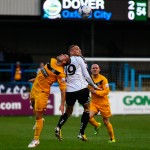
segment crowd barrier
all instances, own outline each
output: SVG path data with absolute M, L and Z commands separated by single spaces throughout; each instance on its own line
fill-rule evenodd
M 124 67 L 123 73 L 123 79 L 116 79 L 119 81 L 121 80 L 123 84 L 123 88 L 121 89 L 127 90 L 125 89 L 130 89 L 130 91 L 135 91 L 136 89 L 136 84 L 135 86 L 136 78 L 136 70 L 132 67 L 130 67 L 128 63 L 125 63 L 123 67 Z M 13 81 L 12 75 L 12 71 L 15 65 L 16 64 L 10 63 L 11 64 L 7 64 L 3 63 L 5 64 L 0 64 L 0 83 L 3 80 L 1 76 L 3 76 L 4 79 L 5 77 L 5 75 L 2 74 L 7 73 L 9 73 L 6 75 L 7 80 L 4 82 L 7 82 L 9 84 L 14 84 Z M 34 77 L 36 76 L 36 72 L 38 67 L 38 64 L 22 64 L 20 65 L 26 68 L 26 67 L 29 69 L 24 69 L 24 74 L 26 74 L 26 78 L 23 80 L 26 81 L 30 78 L 34 76 Z M 150 78 L 150 75 L 148 74 L 139 74 L 138 77 L 138 91 L 141 91 L 142 89 L 142 79 L 146 78 Z M 117 84 L 114 80 L 114 82 L 109 82 L 110 87 L 112 91 L 116 91 Z M 21 82 L 17 84 L 27 84 L 29 83 Z

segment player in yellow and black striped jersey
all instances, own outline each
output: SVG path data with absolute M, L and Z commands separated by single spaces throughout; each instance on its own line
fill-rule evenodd
M 109 139 L 108 143 L 114 143 L 115 141 L 115 139 L 112 125 L 109 120 L 110 115 L 111 117 L 111 111 L 108 96 L 110 89 L 109 91 L 109 86 L 107 78 L 100 74 L 99 75 L 100 69 L 100 68 L 98 64 L 94 64 L 91 66 L 92 78 L 93 80 L 100 89 L 101 90 L 92 89 L 94 88 L 90 87 L 89 88 L 92 94 L 91 98 L 90 107 L 90 117 L 89 121 L 95 128 L 95 133 L 93 134 L 97 135 L 99 130 L 99 128 L 101 125 L 102 124 L 98 122 L 94 119 L 94 115 L 98 114 L 100 111 L 102 118 L 103 116 L 103 121 L 108 131 L 110 137 L 110 141 Z
M 32 148 L 37 146 L 39 143 L 39 137 L 43 127 L 43 119 L 42 121 L 43 112 L 46 110 L 48 98 L 50 93 L 50 88 L 53 83 L 57 81 L 58 82 L 61 93 L 61 104 L 59 108 L 63 115 L 64 111 L 64 109 L 66 94 L 66 83 L 65 79 L 66 75 L 65 76 L 64 66 L 69 63 L 70 59 L 70 57 L 69 56 L 65 54 L 60 54 L 62 55 L 57 56 L 57 58 L 53 58 L 49 60 L 51 61 L 45 65 L 43 69 L 38 73 L 35 79 L 29 80 L 33 82 L 34 82 L 31 90 L 30 97 L 31 102 L 35 113 L 36 119 L 36 123 L 34 133 L 34 138 L 30 144 L 29 143 L 28 148 Z

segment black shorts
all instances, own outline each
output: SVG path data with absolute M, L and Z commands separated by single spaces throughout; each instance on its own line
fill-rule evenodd
M 73 106 L 75 103 L 77 99 L 78 101 L 82 106 L 89 103 L 90 101 L 89 93 L 89 89 L 87 88 L 77 91 L 73 92 L 66 92 L 66 104 L 69 106 Z

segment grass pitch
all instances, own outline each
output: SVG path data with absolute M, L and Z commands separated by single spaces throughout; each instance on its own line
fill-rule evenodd
M 112 116 L 110 120 L 114 128 L 115 135 L 116 139 L 116 143 L 108 144 L 107 142 L 109 139 L 108 133 L 103 123 L 101 127 L 98 135 L 93 135 L 94 129 L 89 123 L 86 129 L 86 133 L 88 140 L 87 142 L 83 142 L 77 139 L 78 134 L 80 125 L 80 117 L 70 117 L 62 129 L 63 139 L 61 142 L 57 140 L 54 134 L 54 129 L 59 119 L 59 116 L 46 116 L 44 117 L 46 121 L 40 137 L 40 145 L 33 149 L 42 150 L 150 150 L 150 115 L 116 115 Z M 18 117 L 13 116 L 9 117 L 0 117 L 0 150 L 28 150 L 27 146 L 33 138 L 33 132 L 32 128 L 34 124 L 34 117 L 32 116 L 29 117 L 25 116 Z M 96 119 L 102 122 L 101 116 L 96 116 Z

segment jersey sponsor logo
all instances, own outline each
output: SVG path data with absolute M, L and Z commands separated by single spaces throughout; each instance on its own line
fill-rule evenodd
M 96 83 L 97 86 L 101 85 L 103 81 L 102 79 L 100 82 Z
M 54 69 L 50 70 L 54 73 L 56 72 Z
M 49 76 L 49 75 L 44 67 L 42 70 L 41 68 L 41 71 L 45 78 Z

